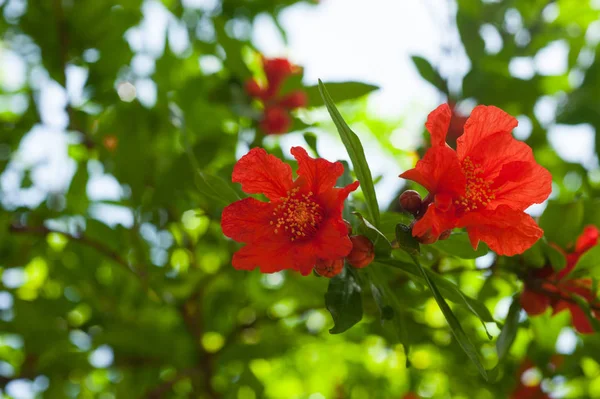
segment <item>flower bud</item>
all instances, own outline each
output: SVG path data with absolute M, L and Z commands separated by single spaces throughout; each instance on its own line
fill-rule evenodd
M 419 211 L 421 209 L 422 201 L 420 194 L 414 190 L 407 190 L 402 193 L 399 198 L 400 204 L 403 210 L 414 215 L 416 215 Z
M 435 243 L 438 239 L 437 237 L 428 232 L 420 236 L 415 237 L 418 242 L 422 244 L 431 244 Z
M 118 139 L 116 136 L 112 135 L 108 135 L 103 138 L 103 144 L 106 149 L 111 152 L 115 151 L 118 145 Z
M 372 243 L 367 237 L 360 235 L 350 236 L 350 240 L 352 241 L 353 247 L 350 253 L 346 258 L 349 264 L 357 268 L 362 268 L 367 266 L 373 261 L 375 256 L 374 252 L 374 248 Z
M 452 230 L 450 229 L 442 232 L 439 237 L 439 240 L 445 240 L 449 238 L 452 232 Z
M 343 258 L 333 260 L 327 260 L 319 259 L 316 264 L 314 270 L 321 276 L 331 278 L 338 274 L 342 271 L 344 266 L 344 262 Z

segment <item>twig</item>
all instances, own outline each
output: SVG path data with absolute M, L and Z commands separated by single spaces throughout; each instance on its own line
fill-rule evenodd
M 73 241 L 92 248 L 121 266 L 138 279 L 147 292 L 151 293 L 151 298 L 160 302 L 163 302 L 155 290 L 148 286 L 146 282 L 146 277 L 143 272 L 134 270 L 129 264 L 121 255 L 104 244 L 83 235 L 76 236 L 68 233 L 52 230 L 44 226 L 29 226 L 13 223 L 9 227 L 9 231 L 13 233 L 33 235 L 44 237 L 51 233 L 58 233 Z

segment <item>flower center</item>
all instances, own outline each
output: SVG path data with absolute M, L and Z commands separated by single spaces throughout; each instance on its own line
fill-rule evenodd
M 483 174 L 483 170 L 480 165 L 473 163 L 469 157 L 466 157 L 462 163 L 462 170 L 466 179 L 466 186 L 465 195 L 454 201 L 455 205 L 466 212 L 480 208 L 485 208 L 491 200 L 495 199 L 495 190 L 490 187 L 493 182 L 485 180 L 481 175 Z
M 294 241 L 309 238 L 313 236 L 324 217 L 324 212 L 321 206 L 314 201 L 314 196 L 312 192 L 305 194 L 300 194 L 298 188 L 294 188 L 288 192 L 287 197 L 282 198 L 280 203 L 273 212 L 274 220 L 269 223 L 274 226 L 275 234 L 283 233 L 289 236 L 290 241 Z

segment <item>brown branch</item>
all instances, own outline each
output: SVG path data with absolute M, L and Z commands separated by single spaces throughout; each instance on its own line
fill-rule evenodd
M 69 45 L 70 41 L 69 36 L 69 31 L 62 4 L 62 0 L 53 0 L 53 8 L 57 31 L 57 37 L 59 45 L 59 53 L 62 70 L 62 75 L 65 87 L 67 79 L 66 70 L 69 60 Z M 88 134 L 85 133 L 75 121 L 75 113 L 73 108 L 67 103 L 66 109 L 69 119 L 69 125 L 70 129 L 77 131 L 82 135 L 83 143 L 87 148 L 94 148 L 95 144 Z
M 162 302 L 161 298 L 154 289 L 148 286 L 146 276 L 142 271 L 133 269 L 129 263 L 117 252 L 113 250 L 101 242 L 89 238 L 82 234 L 78 236 L 63 232 L 52 230 L 44 226 L 29 226 L 13 223 L 9 227 L 9 231 L 13 233 L 40 236 L 44 237 L 51 233 L 55 233 L 60 234 L 73 241 L 94 249 L 101 254 L 105 256 L 121 266 L 140 281 L 143 288 L 150 294 L 152 300 Z

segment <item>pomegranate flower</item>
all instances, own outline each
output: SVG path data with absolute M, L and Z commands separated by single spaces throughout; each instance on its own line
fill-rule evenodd
M 452 150 L 445 141 L 451 119 L 451 111 L 446 103 L 429 114 L 426 126 L 430 133 L 432 146 L 414 168 L 403 173 L 400 177 L 418 182 L 430 192 L 424 200 L 422 211 L 412 230 L 414 236 L 427 243 L 435 242 L 443 232 L 456 228 L 466 228 L 473 248 L 477 248 L 479 241 L 483 241 L 494 251 L 500 255 L 515 255 L 523 252 L 534 244 L 544 233 L 524 210 L 532 204 L 543 202 L 551 192 L 551 174 L 536 162 L 530 147 L 511 136 L 512 129 L 517 126 L 517 120 L 494 106 L 477 106 L 465 124 L 463 134 L 457 140 L 457 151 Z
M 520 299 L 523 309 L 531 316 L 543 314 L 549 306 L 553 309 L 553 315 L 565 310 L 570 310 L 573 325 L 577 331 L 583 334 L 593 334 L 594 330 L 584 311 L 579 307 L 572 295 L 580 296 L 589 303 L 596 301 L 596 296 L 592 289 L 592 280 L 588 278 L 574 279 L 569 279 L 568 275 L 572 272 L 581 256 L 598 243 L 600 232 L 595 226 L 587 226 L 578 238 L 573 252 L 565 254 L 567 261 L 566 267 L 555 273 L 550 265 L 546 266 L 540 269 L 534 269 L 525 283 L 525 288 Z M 593 311 L 594 317 L 600 320 L 600 312 Z M 563 249 L 557 249 L 564 253 Z
M 221 225 L 225 235 L 246 245 L 234 254 L 232 264 L 236 269 L 251 270 L 257 267 L 265 274 L 291 268 L 307 276 L 318 262 L 335 261 L 348 255 L 352 248 L 347 226 L 342 218 L 343 204 L 348 195 L 358 187 L 357 181 L 343 188 L 334 188 L 336 181 L 344 172 L 343 165 L 338 162 L 332 163 L 324 159 L 312 159 L 302 147 L 292 147 L 291 152 L 298 162 L 297 179 L 292 181 L 292 167 L 262 149 L 254 148 L 237 162 L 233 170 L 232 181 L 241 183 L 243 191 L 249 194 L 264 194 L 270 201 L 265 202 L 249 197 L 227 206 L 223 211 Z

